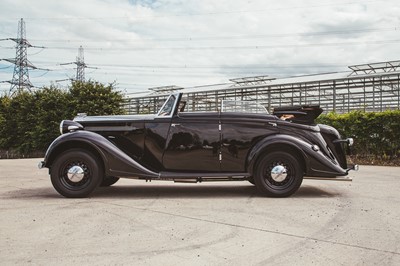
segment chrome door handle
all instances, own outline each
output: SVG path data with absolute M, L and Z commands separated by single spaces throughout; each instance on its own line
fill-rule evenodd
M 179 124 L 173 123 L 172 122 L 171 127 L 176 127 L 181 125 Z
M 272 127 L 277 127 L 277 123 L 272 122 L 268 122 L 268 124 L 274 126 Z

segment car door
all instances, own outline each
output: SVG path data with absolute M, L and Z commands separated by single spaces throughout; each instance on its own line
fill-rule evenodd
M 204 172 L 220 172 L 220 166 L 219 156 L 220 148 L 219 112 L 211 112 L 209 113 L 182 113 L 175 115 L 172 119 L 165 150 L 163 158 L 163 164 L 165 169 L 169 171 Z
M 246 160 L 250 149 L 260 140 L 270 135 L 279 133 L 276 124 L 276 118 L 270 115 L 231 113 L 221 113 L 221 172 L 245 172 Z

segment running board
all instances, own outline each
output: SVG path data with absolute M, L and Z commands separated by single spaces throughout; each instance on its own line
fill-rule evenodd
M 352 178 L 350 177 L 306 177 L 306 176 L 302 179 L 318 180 L 340 181 L 347 181 L 351 182 L 352 180 Z
M 239 172 L 229 172 L 209 173 L 204 173 L 186 172 L 188 173 L 182 172 L 160 172 L 159 177 L 159 179 L 167 179 L 171 180 L 172 179 L 195 179 L 202 178 L 203 180 L 206 179 L 211 178 L 209 179 L 221 178 L 226 179 L 225 177 L 229 178 L 240 177 L 247 177 L 251 175 L 249 173 Z
M 159 180 L 170 180 L 176 183 L 194 183 L 209 182 L 232 181 L 243 181 L 248 180 L 249 173 L 238 172 L 212 173 L 199 173 L 191 172 L 193 173 L 171 172 L 161 172 L 159 176 Z
M 198 177 L 200 178 L 190 179 L 182 179 L 176 178 L 172 180 L 176 183 L 194 183 L 209 182 L 213 182 L 232 181 L 244 181 L 248 180 L 247 178 L 243 177 L 228 177 L 224 178 L 202 177 Z

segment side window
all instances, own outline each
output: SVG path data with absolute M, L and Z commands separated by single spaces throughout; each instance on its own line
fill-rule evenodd
M 171 95 L 163 106 L 158 115 L 161 116 L 170 116 L 172 114 L 174 105 L 176 98 L 174 95 Z

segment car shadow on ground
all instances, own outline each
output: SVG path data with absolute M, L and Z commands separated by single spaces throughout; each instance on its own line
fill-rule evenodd
M 135 199 L 174 198 L 178 199 L 187 198 L 234 198 L 263 197 L 253 185 L 240 186 L 230 185 L 208 185 L 204 184 L 198 185 L 180 185 L 174 186 L 169 185 L 143 186 L 121 185 L 118 184 L 110 187 L 100 187 L 89 196 L 92 198 L 111 198 L 115 199 L 128 198 Z M 62 198 L 51 186 L 44 188 L 22 188 L 4 193 L 0 197 L 2 199 L 27 199 Z M 296 198 L 307 198 L 340 197 L 341 193 L 331 189 L 321 188 L 317 186 L 304 185 L 291 197 Z
M 134 186 L 116 186 L 105 188 L 100 188 L 94 193 L 93 197 L 108 198 L 178 198 L 229 198 L 242 197 L 257 196 L 257 192 L 254 186 L 249 185 L 249 186 L 220 185 L 216 186 L 200 185 L 187 185 L 189 186 L 181 185 L 176 186 L 166 185 L 160 185 L 154 186 L 148 185 L 150 186 L 142 186 L 138 187 Z
M 214 198 L 234 198 L 263 197 L 262 194 L 257 191 L 256 187 L 252 185 L 244 186 L 227 185 L 213 186 L 202 185 L 196 186 L 167 186 L 159 185 L 157 186 L 144 186 L 140 187 L 130 186 L 116 186 L 105 188 L 99 188 L 93 195 L 93 197 L 106 198 Z M 333 197 L 338 196 L 338 193 L 321 189 L 315 186 L 302 186 L 292 197 L 300 198 L 308 198 Z
M 337 191 L 332 189 L 329 190 L 325 188 L 323 189 L 317 186 L 306 185 L 302 185 L 299 189 L 292 197 L 299 198 L 314 198 L 335 197 L 339 197 L 344 195 L 341 191 Z

